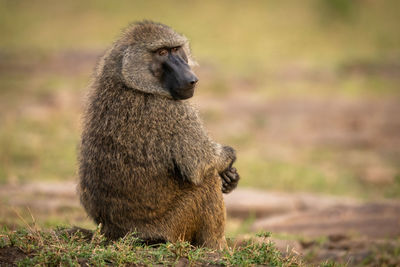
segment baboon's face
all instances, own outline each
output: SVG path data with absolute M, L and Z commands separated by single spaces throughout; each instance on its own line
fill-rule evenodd
M 192 97 L 194 93 L 194 89 L 198 79 L 189 66 L 196 65 L 192 58 L 188 42 L 185 37 L 177 33 L 167 26 L 155 23 L 148 22 L 146 23 L 139 23 L 125 33 L 120 40 L 116 42 L 114 51 L 117 58 L 122 55 L 122 61 L 121 72 L 123 81 L 127 87 L 144 92 L 177 100 L 186 99 Z M 113 62 L 118 62 L 118 59 L 113 58 L 112 52 L 110 58 Z
M 177 100 L 182 99 L 187 99 L 193 96 L 195 86 L 198 80 L 198 79 L 191 69 L 188 63 L 188 58 L 184 50 L 180 45 L 175 47 L 163 47 L 152 51 L 152 58 L 153 58 L 151 66 L 152 73 L 158 78 L 164 88 L 168 90 L 172 97 Z

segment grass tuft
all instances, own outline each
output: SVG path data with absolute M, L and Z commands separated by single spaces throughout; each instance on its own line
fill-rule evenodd
M 225 266 L 243 266 L 264 264 L 270 266 L 302 266 L 301 261 L 293 254 L 284 255 L 277 250 L 271 241 L 265 240 L 271 233 L 262 233 L 257 236 L 265 238 L 261 240 L 250 239 L 241 245 L 226 249 L 220 252 L 206 248 L 195 247 L 186 242 L 181 242 L 151 245 L 146 245 L 132 233 L 116 241 L 107 241 L 98 227 L 89 239 L 87 233 L 79 231 L 72 231 L 66 228 L 57 228 L 53 230 L 40 230 L 35 227 L 22 228 L 12 232 L 6 228 L 0 231 L 0 250 L 16 248 L 25 255 L 16 259 L 15 263 L 19 266 L 78 266 L 82 265 L 97 266 L 109 265 L 114 266 L 123 266 L 128 264 L 149 265 L 157 264 L 172 265 L 183 263 L 190 266 L 215 264 Z

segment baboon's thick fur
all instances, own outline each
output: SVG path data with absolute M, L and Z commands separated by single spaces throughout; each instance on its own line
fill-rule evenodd
M 104 234 L 111 239 L 121 237 L 131 231 L 135 231 L 145 240 L 175 241 L 184 240 L 196 245 L 203 245 L 214 248 L 220 248 L 224 246 L 225 209 L 221 189 L 221 179 L 218 174 L 228 168 L 236 156 L 232 148 L 219 145 L 210 139 L 204 129 L 196 111 L 188 101 L 173 100 L 160 85 L 160 81 L 152 78 L 146 66 L 151 57 L 145 47 L 158 45 L 162 46 L 177 45 L 184 46 L 190 58 L 186 39 L 165 25 L 149 22 L 143 22 L 131 26 L 104 56 L 98 66 L 91 89 L 84 117 L 79 169 L 80 183 L 79 190 L 81 202 L 89 215 L 97 223 L 101 223 Z

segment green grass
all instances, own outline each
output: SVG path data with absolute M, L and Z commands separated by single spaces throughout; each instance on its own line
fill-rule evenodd
M 71 179 L 75 174 L 76 149 L 78 141 L 76 128 L 74 127 L 74 123 L 71 119 L 56 113 L 49 116 L 48 120 L 52 121 L 51 125 L 46 121 L 21 117 L 4 123 L 0 132 L 0 143 L 2 147 L 2 153 L 0 157 L 3 164 L 0 168 L 2 171 L 2 175 L 0 181 L 4 182 L 14 176 L 17 180 L 24 181 L 31 180 L 36 178 L 53 180 L 56 179 Z
M 348 266 L 345 262 L 341 263 L 330 261 L 319 261 L 313 253 L 324 247 L 325 240 L 316 240 L 315 246 L 304 255 L 298 256 L 294 250 L 282 253 L 278 251 L 273 242 L 269 240 L 271 233 L 267 232 L 261 232 L 250 238 L 241 241 L 229 240 L 229 248 L 219 251 L 201 247 L 194 247 L 186 242 L 169 243 L 154 245 L 146 245 L 133 234 L 129 234 L 123 238 L 115 241 L 107 241 L 97 228 L 91 236 L 79 231 L 70 231 L 72 228 L 60 227 L 52 229 L 40 230 L 34 226 L 27 227 L 12 231 L 4 228 L 0 232 L 0 254 L 8 253 L 8 261 L 18 266 L 79 266 L 83 265 L 96 266 L 122 266 L 135 264 L 148 266 L 161 265 L 174 266 L 178 264 L 189 266 L 215 265 L 222 266 L 258 266 L 262 265 L 273 266 Z M 373 245 L 367 256 L 361 261 L 357 260 L 357 266 L 398 266 L 400 258 L 400 247 L 398 240 L 391 242 L 381 242 Z M 288 237 L 292 239 L 299 239 L 299 237 Z
M 61 227 L 55 230 L 41 231 L 34 228 L 11 231 L 4 229 L 0 232 L 0 250 L 4 249 L 17 248 L 22 256 L 14 263 L 20 266 L 79 266 L 85 264 L 92 266 L 102 266 L 106 265 L 119 266 L 130 264 L 136 264 L 149 266 L 158 264 L 167 265 L 174 265 L 181 261 L 190 266 L 198 265 L 215 264 L 222 266 L 244 266 L 265 264 L 269 266 L 303 266 L 301 260 L 293 255 L 283 255 L 275 248 L 273 243 L 265 239 L 262 243 L 249 240 L 242 245 L 220 251 L 216 251 L 205 248 L 194 247 L 186 242 L 169 243 L 152 246 L 144 245 L 134 234 L 130 234 L 116 241 L 108 241 L 100 234 L 99 229 L 94 232 L 93 236 L 89 238 L 80 232 L 70 233 Z M 270 235 L 263 235 L 264 239 Z

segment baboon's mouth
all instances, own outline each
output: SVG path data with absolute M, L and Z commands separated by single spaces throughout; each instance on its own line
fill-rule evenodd
M 194 95 L 194 90 L 195 86 L 193 85 L 191 85 L 191 86 L 183 88 L 175 89 L 171 90 L 171 94 L 174 99 L 177 100 L 182 100 L 190 98 Z
M 194 90 L 194 88 L 197 86 L 193 85 L 189 85 L 181 90 L 185 91 Z

